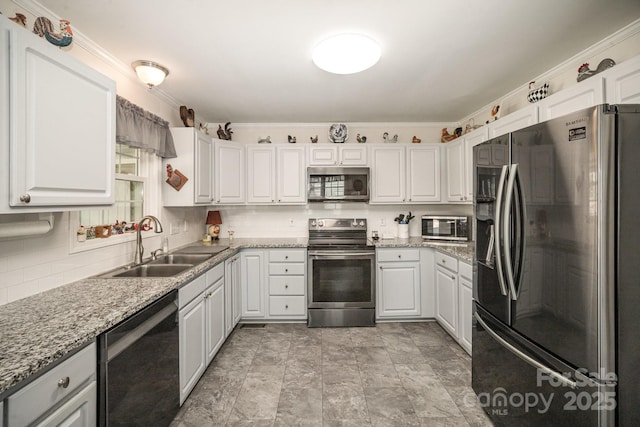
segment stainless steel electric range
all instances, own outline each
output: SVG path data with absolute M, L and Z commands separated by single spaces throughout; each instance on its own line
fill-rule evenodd
M 373 326 L 375 322 L 375 247 L 367 245 L 367 220 L 360 218 L 318 218 L 309 220 L 308 281 L 308 327 L 319 327 Z

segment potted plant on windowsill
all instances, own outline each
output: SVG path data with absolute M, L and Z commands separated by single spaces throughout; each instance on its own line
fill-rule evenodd
M 398 214 L 400 215 L 393 220 L 398 223 L 398 238 L 403 239 L 409 239 L 409 224 L 411 220 L 415 218 L 410 211 L 406 217 L 404 214 Z

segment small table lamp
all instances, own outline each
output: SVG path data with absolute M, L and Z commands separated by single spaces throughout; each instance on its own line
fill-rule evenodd
M 206 222 L 208 226 L 208 233 L 214 241 L 219 239 L 220 227 L 219 225 L 222 224 L 221 216 L 219 211 L 208 211 Z

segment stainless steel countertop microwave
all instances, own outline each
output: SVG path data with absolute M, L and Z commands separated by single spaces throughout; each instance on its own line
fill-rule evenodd
M 421 217 L 422 238 L 427 240 L 446 241 L 466 241 L 470 240 L 471 234 L 471 222 L 468 216 L 437 216 L 425 215 Z
M 308 183 L 307 194 L 309 202 L 342 202 L 351 201 L 368 202 L 370 197 L 370 169 L 367 167 L 308 167 Z

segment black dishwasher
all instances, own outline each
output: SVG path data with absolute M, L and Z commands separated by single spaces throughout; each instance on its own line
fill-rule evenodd
M 99 426 L 169 426 L 179 409 L 179 345 L 178 314 L 176 300 L 178 291 L 173 291 L 126 320 L 99 336 L 100 353 L 99 358 Z

